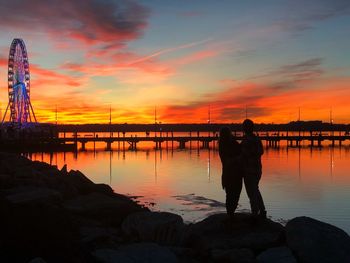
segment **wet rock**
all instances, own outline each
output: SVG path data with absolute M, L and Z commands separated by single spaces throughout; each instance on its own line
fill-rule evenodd
M 205 254 L 212 249 L 219 249 L 246 248 L 248 247 L 258 252 L 277 245 L 283 242 L 284 235 L 284 230 L 283 226 L 270 220 L 265 220 L 257 223 L 253 223 L 249 214 L 245 214 L 236 214 L 234 220 L 230 221 L 226 214 L 218 214 L 210 216 L 202 221 L 192 225 L 189 228 L 186 239 L 186 244 Z
M 286 235 L 288 247 L 292 250 L 297 257 L 298 261 L 308 263 L 310 262 L 327 263 L 335 262 L 340 263 L 350 262 L 350 237 L 342 230 L 332 225 L 307 217 L 298 217 L 289 221 L 286 226 Z
M 216 262 L 226 262 L 245 263 L 251 263 L 255 262 L 255 257 L 253 251 L 249 249 L 245 248 L 240 248 L 242 249 L 236 249 L 224 250 L 216 249 L 211 252 L 211 258 Z
M 119 262 L 128 263 L 164 263 L 173 263 L 177 262 L 177 258 L 169 249 L 165 248 L 153 243 L 137 243 L 121 247 L 118 249 L 102 249 L 96 250 L 92 253 L 94 257 L 98 262 L 105 263 Z
M 127 198 L 120 198 L 116 195 L 117 196 L 110 196 L 99 193 L 89 193 L 91 194 L 81 195 L 65 202 L 64 206 L 69 212 L 96 219 L 100 222 L 107 225 L 112 225 L 119 226 L 126 216 L 130 215 L 129 214 L 143 210 L 141 207 L 131 200 Z
M 261 253 L 257 258 L 257 262 L 260 263 L 297 263 L 297 262 L 292 252 L 289 248 L 284 246 L 285 247 L 278 247 L 269 249 Z
M 134 238 L 135 240 L 146 241 L 151 241 L 156 242 L 160 244 L 178 244 L 182 241 L 183 233 L 185 226 L 182 218 L 178 215 L 166 212 L 139 212 L 131 214 L 123 221 L 122 225 L 122 229 L 125 234 L 130 238 Z

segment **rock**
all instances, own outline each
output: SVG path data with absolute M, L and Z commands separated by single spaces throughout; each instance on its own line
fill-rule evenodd
M 178 257 L 178 259 L 188 260 L 195 257 L 195 251 L 193 249 L 184 247 L 168 246 L 167 247 L 168 249 Z
M 85 194 L 89 193 L 94 192 L 95 184 L 83 174 L 79 171 L 70 170 L 67 175 L 63 174 L 61 175 L 61 179 L 65 181 L 67 183 L 73 186 L 77 190 L 79 194 Z
M 79 238 L 78 228 L 73 217 L 63 209 L 57 206 L 44 206 L 37 203 L 26 202 L 12 205 L 3 210 L 0 219 L 0 234 L 1 252 L 3 262 L 27 262 L 34 257 L 40 256 L 49 262 L 72 262 L 71 258 L 77 258 L 81 260 L 76 262 L 82 262 L 80 246 L 77 242 Z
M 15 181 L 13 177 L 13 176 L 6 174 L 0 174 L 0 189 L 5 189 L 13 187 L 15 185 L 14 182 Z
M 211 253 L 211 256 L 214 261 L 228 262 L 241 263 L 251 263 L 255 262 L 255 258 L 254 254 L 252 250 L 246 248 L 242 248 L 243 249 L 218 250 L 220 249 L 213 250 Z
M 87 244 L 94 249 L 105 246 L 108 247 L 114 246 L 122 242 L 121 234 L 119 230 L 114 228 L 106 227 L 98 227 L 88 226 L 90 227 L 85 226 L 80 228 L 81 241 L 86 244 Z
M 226 214 L 216 214 L 190 226 L 186 238 L 186 245 L 194 248 L 202 254 L 206 254 L 210 249 L 222 249 L 226 250 L 236 248 L 250 248 L 257 252 L 280 244 L 283 241 L 284 227 L 278 223 L 268 220 L 254 224 L 252 222 L 249 214 L 245 214 L 236 214 L 234 221 L 230 221 Z
M 131 263 L 173 263 L 177 262 L 177 258 L 169 249 L 165 248 L 153 243 L 137 243 L 121 247 L 117 250 L 113 249 L 100 249 L 96 250 L 92 253 L 94 257 L 98 262 L 105 263 L 112 263 L 116 262 Z
M 63 164 L 65 165 L 61 168 L 60 172 L 63 174 L 67 174 L 68 173 L 67 168 L 67 164 Z
M 32 161 L 31 164 L 32 168 L 38 171 L 44 171 L 51 170 L 53 167 L 49 164 L 44 162 L 36 161 Z
M 21 167 L 17 167 L 14 171 L 13 176 L 16 178 L 30 178 L 34 177 L 34 173 L 35 173 L 31 167 L 29 166 L 23 166 Z
M 55 190 L 59 192 L 60 192 L 64 199 L 70 199 L 78 196 L 79 192 L 74 185 L 70 184 L 68 181 L 64 180 L 62 176 L 44 176 L 46 175 L 42 176 L 41 181 L 44 182 L 47 187 Z
M 29 261 L 28 263 L 46 263 L 46 261 L 39 257 L 38 257 L 36 258 L 35 258 Z
M 0 173 L 6 174 L 13 175 L 16 170 L 21 169 L 24 167 L 27 167 L 31 165 L 32 163 L 31 161 L 24 157 L 19 155 L 14 154 L 2 153 L 0 157 Z
M 116 195 L 115 196 L 111 196 L 100 193 L 89 193 L 91 194 L 82 195 L 67 201 L 64 203 L 64 207 L 69 211 L 76 214 L 99 220 L 102 224 L 110 225 L 119 226 L 125 217 L 132 213 L 144 210 L 141 206 L 138 205 L 134 202 L 126 197 L 122 198 Z
M 56 204 L 61 202 L 62 198 L 59 192 L 46 188 L 42 188 L 30 186 L 22 186 L 20 187 L 12 188 L 11 190 L 7 191 L 7 195 L 5 197 L 6 200 L 13 204 L 39 204 L 56 203 Z
M 269 249 L 265 251 L 258 255 L 257 260 L 258 263 L 297 263 L 297 262 L 292 252 L 289 248 L 284 246 L 285 247 L 278 247 Z
M 94 192 L 98 192 L 108 194 L 113 194 L 113 191 L 111 187 L 107 185 L 103 184 L 96 184 L 94 183 L 83 174 L 79 171 L 70 170 L 68 174 L 62 173 L 59 179 L 60 181 L 64 181 L 64 182 L 72 187 L 74 187 L 78 193 L 79 194 L 86 194 Z
M 286 226 L 286 233 L 287 243 L 289 247 L 294 253 L 296 256 L 298 261 L 305 263 L 314 262 L 323 263 L 334 262 L 341 263 L 350 262 L 350 237 L 342 230 L 332 225 L 307 217 L 298 217 L 289 221 Z
M 96 192 L 108 194 L 114 194 L 114 192 L 112 188 L 109 185 L 101 183 L 100 184 L 96 184 L 94 185 L 94 189 L 92 189 Z
M 185 226 L 181 217 L 181 216 L 167 212 L 140 212 L 131 214 L 123 221 L 122 226 L 122 230 L 129 238 L 133 238 L 137 240 L 144 241 L 151 241 L 156 242 L 160 244 L 178 244 L 182 241 L 183 233 Z

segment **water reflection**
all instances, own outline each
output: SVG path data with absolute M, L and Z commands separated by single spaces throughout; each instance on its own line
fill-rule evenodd
M 91 145 L 84 151 L 76 153 L 32 153 L 29 158 L 50 163 L 60 168 L 65 164 L 71 169 L 76 169 L 80 170 L 95 182 L 109 184 L 116 192 L 139 197 L 139 201 L 145 204 L 155 204 L 151 209 L 174 212 L 182 215 L 186 221 L 195 221 L 201 219 L 209 214 L 225 210 L 224 206 L 225 194 L 221 187 L 221 165 L 217 150 L 213 145 L 208 149 L 203 149 L 195 144 L 191 148 L 181 149 L 170 147 L 162 149 L 145 148 L 134 151 L 128 151 L 121 144 L 112 151 L 98 150 L 100 145 Z M 350 156 L 350 146 L 336 147 L 325 146 L 321 148 L 299 147 L 294 148 L 288 147 L 266 148 L 262 159 L 263 163 L 263 177 L 261 183 L 262 192 L 270 215 L 275 219 L 288 219 L 302 215 L 311 216 L 334 224 L 350 232 L 350 208 L 347 203 L 350 198 L 350 178 L 348 171 Z M 248 199 L 243 189 L 239 206 L 240 211 L 250 209 Z

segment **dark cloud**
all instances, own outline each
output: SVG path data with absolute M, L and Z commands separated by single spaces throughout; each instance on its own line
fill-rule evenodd
M 298 63 L 292 64 L 288 64 L 281 67 L 280 70 L 275 71 L 274 73 L 281 74 L 292 78 L 296 80 L 298 80 L 309 79 L 318 77 L 323 74 L 324 71 L 323 71 L 321 67 L 323 58 L 313 58 Z
M 247 79 L 252 80 L 262 78 L 279 78 L 284 80 L 283 82 L 275 83 L 273 86 L 274 89 L 280 89 L 281 87 L 290 89 L 295 87 L 294 83 L 300 81 L 315 79 L 321 76 L 325 72 L 322 68 L 323 58 L 311 58 L 309 59 L 295 63 L 283 65 L 276 69 L 271 70 L 265 74 L 257 75 Z
M 99 45 L 103 48 L 120 47 L 126 41 L 132 40 L 136 38 L 140 35 L 147 24 L 146 20 L 149 13 L 148 9 L 132 0 L 73 0 L 33 0 L 29 1 L 23 0 L 0 0 L 0 13 L 1 21 L 0 28 L 12 30 L 31 30 L 32 32 L 44 30 L 57 39 L 72 38 L 90 44 L 95 44 Z
M 244 108 L 240 107 L 225 107 L 227 108 L 222 108 L 220 111 L 220 115 L 222 119 L 228 120 L 232 119 L 233 120 L 242 119 L 245 115 L 247 112 L 247 115 L 256 117 L 267 116 L 271 114 L 271 109 L 263 107 L 250 107 Z
M 313 28 L 315 23 L 338 16 L 350 14 L 350 0 L 307 0 L 309 1 L 301 0 L 288 0 L 285 8 L 280 19 L 275 23 L 279 26 L 284 30 L 295 32 L 299 32 Z

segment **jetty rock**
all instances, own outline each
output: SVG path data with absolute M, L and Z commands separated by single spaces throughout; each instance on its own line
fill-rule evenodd
M 289 221 L 286 226 L 286 232 L 287 244 L 301 262 L 305 263 L 320 262 L 329 263 L 333 262 L 342 263 L 350 262 L 350 238 L 348 234 L 342 230 L 332 225 L 307 217 L 298 217 Z
M 191 263 L 199 262 L 292 263 L 296 262 L 307 263 L 350 262 L 350 237 L 346 232 L 332 225 L 307 217 L 297 217 L 289 221 L 286 226 L 269 219 L 255 221 L 246 213 L 236 213 L 233 219 L 222 213 L 211 215 L 197 223 L 185 224 L 181 216 L 167 212 L 153 212 L 126 196 L 116 193 L 107 185 L 94 183 L 79 171 L 68 170 L 66 165 L 60 169 L 46 163 L 30 160 L 22 156 L 8 153 L 0 153 L 0 262 L 65 262 L 69 263 L 86 262 L 170 262 Z

